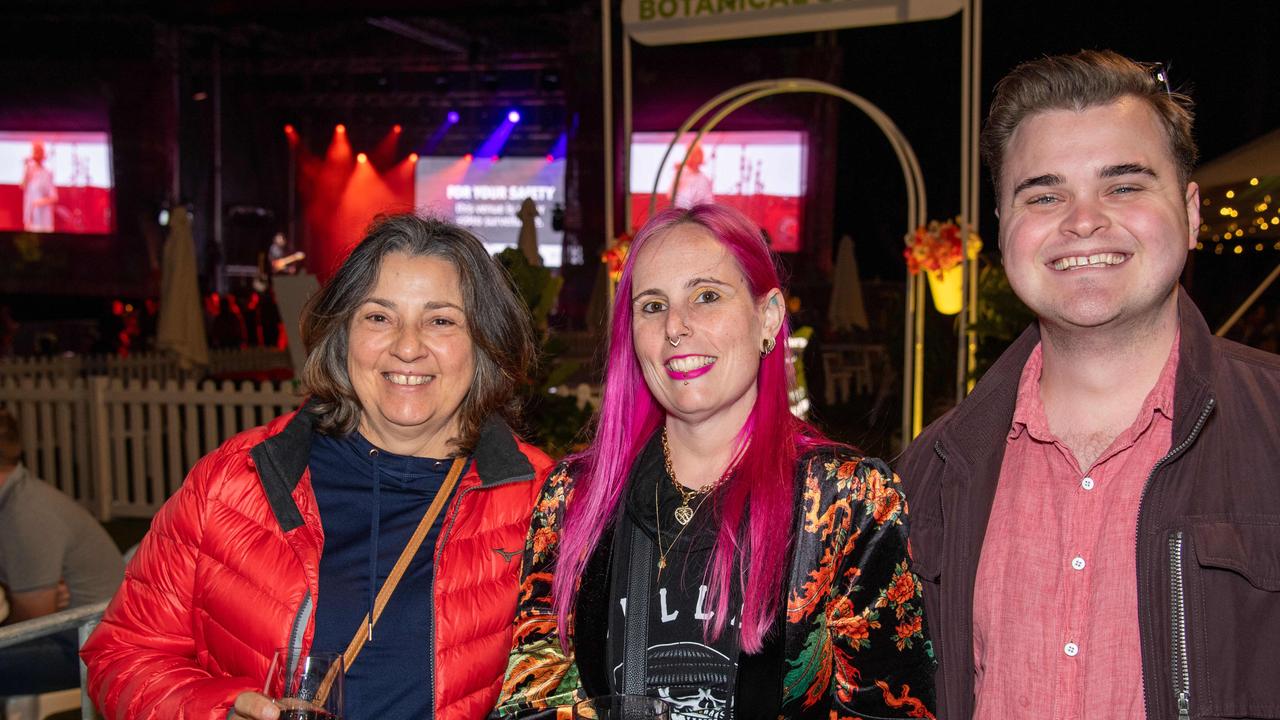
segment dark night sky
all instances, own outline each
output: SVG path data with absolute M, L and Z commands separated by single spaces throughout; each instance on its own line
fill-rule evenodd
M 983 106 L 995 81 L 1020 60 L 1083 48 L 1111 48 L 1141 60 L 1170 62 L 1175 86 L 1189 90 L 1198 103 L 1197 134 L 1205 161 L 1280 126 L 1280 50 L 1272 38 L 1280 27 L 1280 3 L 1273 0 L 1229 0 L 1200 4 L 1129 0 L 1057 2 L 1038 0 L 983 0 Z M 927 185 L 930 218 L 952 217 L 959 208 L 959 144 L 960 20 L 956 17 L 931 22 L 837 31 L 834 36 L 843 67 L 842 86 L 877 103 L 899 124 L 920 158 Z M 900 282 L 902 267 L 900 253 L 905 213 L 902 182 L 889 146 L 873 125 L 850 108 L 840 109 L 838 153 L 826 153 L 819 161 L 836 163 L 833 232 L 854 234 L 864 275 Z M 328 2 L 305 8 L 289 2 L 195 3 L 213 13 L 215 26 L 256 22 L 264 12 L 282 32 L 289 26 L 281 18 L 301 18 L 293 32 L 314 34 L 313 25 L 338 38 L 344 25 L 370 33 L 363 16 L 376 13 L 435 15 L 466 26 L 470 16 L 491 14 L 500 2 L 487 0 L 472 4 L 431 0 L 372 2 L 359 8 Z M 18 0 L 39 22 L 7 23 L 5 59 L 29 63 L 46 53 L 51 61 L 71 57 L 113 59 L 149 55 L 149 45 L 137 33 L 87 31 L 83 42 L 67 43 L 56 8 L 77 8 L 81 26 L 88 3 L 74 1 L 55 6 Z M 1233 263 L 1231 258 L 1197 258 L 1197 283 L 1228 275 L 1235 281 L 1221 297 L 1224 304 L 1249 291 L 1251 273 L 1266 273 L 1271 262 Z M 814 47 L 815 35 L 752 39 L 719 44 L 749 61 L 755 47 L 771 44 Z M 193 9 L 125 1 L 134 13 L 183 21 Z M 980 231 L 993 247 L 996 227 L 985 170 Z M 548 0 L 522 3 L 557 18 L 574 11 L 569 3 Z M 528 33 L 552 43 L 563 42 L 564 28 L 533 29 Z M 681 79 L 679 69 L 660 69 L 677 89 Z M 587 1 L 582 12 L 593 14 L 599 3 Z M 759 76 L 768 78 L 776 68 L 762 67 Z M 210 19 L 200 16 L 191 21 L 197 26 Z
M 985 0 L 982 68 L 983 114 L 994 83 L 1020 61 L 1046 55 L 1107 47 L 1142 61 L 1169 63 L 1174 88 L 1190 93 L 1197 103 L 1196 135 L 1203 163 L 1280 126 L 1280 45 L 1273 40 L 1280 27 L 1280 3 L 1264 0 L 1194 4 L 1132 0 L 1121 2 L 1034 2 L 1023 0 Z M 959 91 L 960 21 L 956 18 L 908 25 L 840 31 L 838 40 L 844 54 L 845 86 L 877 103 L 895 119 L 919 155 L 927 186 L 930 218 L 953 216 L 959 209 Z M 842 111 L 836 230 L 853 232 L 863 273 L 895 280 L 901 274 L 900 245 L 905 209 L 901 178 L 891 151 L 874 126 L 850 109 Z M 1239 301 L 1275 264 L 1271 253 L 1260 263 L 1241 263 L 1237 258 L 1197 256 L 1197 284 L 1211 287 L 1221 305 Z M 982 169 L 981 233 L 993 250 L 997 230 L 986 169 Z

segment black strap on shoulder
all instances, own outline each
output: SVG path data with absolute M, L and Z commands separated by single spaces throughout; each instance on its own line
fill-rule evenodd
M 649 619 L 649 605 L 652 570 L 652 542 L 639 524 L 632 523 L 628 569 L 627 602 L 624 643 L 624 672 L 622 693 L 632 695 L 647 695 L 647 659 Z

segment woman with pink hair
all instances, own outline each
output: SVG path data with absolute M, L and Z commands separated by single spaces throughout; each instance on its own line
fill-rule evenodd
M 788 330 L 776 261 L 757 228 L 731 208 L 706 204 L 658 213 L 637 233 L 622 273 L 614 303 L 602 403 L 592 446 L 560 466 L 543 486 L 527 540 L 513 646 L 496 715 L 531 715 L 605 694 L 638 694 L 659 697 L 671 705 L 673 718 L 817 717 L 932 717 L 934 661 L 923 618 L 920 583 L 909 568 L 905 503 L 898 480 L 884 463 L 832 442 L 788 412 L 786 351 Z

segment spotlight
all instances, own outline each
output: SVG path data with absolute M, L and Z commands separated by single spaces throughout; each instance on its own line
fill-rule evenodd
M 515 110 L 511 110 L 507 115 L 507 120 L 512 123 L 517 123 L 520 121 L 521 117 L 519 112 Z
M 291 124 L 285 124 L 283 129 L 286 135 L 292 135 L 296 133 L 295 127 Z
M 447 119 L 448 123 L 453 124 L 457 124 L 460 120 L 460 114 L 456 111 L 450 111 L 447 115 Z
M 419 160 L 419 156 L 415 151 L 414 153 L 410 153 L 409 158 L 410 162 L 415 163 Z
M 346 132 L 346 126 L 343 124 L 337 124 L 335 127 L 335 132 L 341 134 Z
M 464 155 L 464 160 L 470 163 L 473 159 L 473 155 L 472 153 L 468 153 Z
M 356 158 L 358 163 L 367 163 L 368 158 L 365 152 L 360 152 Z
M 499 161 L 499 156 L 497 155 L 493 155 L 490 159 L 492 163 L 495 163 Z
M 402 126 L 399 124 L 395 124 L 393 127 L 393 132 L 398 134 L 402 132 Z
M 546 157 L 546 162 L 550 163 L 554 161 L 554 156 L 551 154 L 547 154 Z

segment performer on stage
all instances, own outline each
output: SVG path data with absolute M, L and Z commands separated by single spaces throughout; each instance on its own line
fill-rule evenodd
M 283 232 L 276 232 L 267 253 L 272 273 L 277 274 L 295 274 L 299 268 L 298 263 L 305 258 L 305 253 L 300 251 L 292 252 L 285 235 Z

